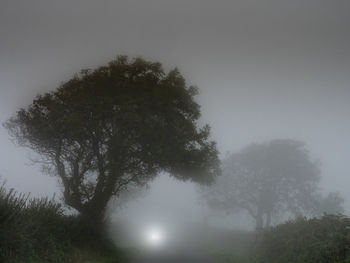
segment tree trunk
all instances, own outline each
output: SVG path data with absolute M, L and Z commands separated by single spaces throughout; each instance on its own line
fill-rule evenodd
M 99 209 L 95 209 L 91 208 L 85 210 L 80 213 L 83 218 L 87 221 L 92 222 L 90 223 L 99 225 L 103 224 L 104 220 L 104 216 L 105 216 L 104 210 Z
M 256 216 L 256 231 L 261 231 L 263 228 L 263 216 L 262 209 L 259 205 L 258 208 L 258 210 Z
M 255 217 L 256 224 L 255 235 L 255 240 L 253 249 L 254 253 L 256 252 L 257 248 L 258 247 L 260 243 L 262 238 L 263 228 L 263 216 L 261 208 L 258 207 L 258 209 L 257 213 Z
M 266 214 L 266 217 L 265 228 L 269 228 L 271 223 L 271 213 L 269 210 Z

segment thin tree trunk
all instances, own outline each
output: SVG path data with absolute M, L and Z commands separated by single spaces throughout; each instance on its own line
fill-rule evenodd
M 253 245 L 253 249 L 252 250 L 254 254 L 258 252 L 257 251 L 259 245 L 261 241 L 263 230 L 263 216 L 260 209 L 258 209 L 258 212 L 256 216 L 255 217 L 256 226 L 255 233 L 255 241 Z
M 269 228 L 271 223 L 271 213 L 269 210 L 266 214 L 266 217 L 265 228 Z
M 263 214 L 262 209 L 259 205 L 258 207 L 256 216 L 255 220 L 256 218 L 256 229 L 257 231 L 261 231 L 263 228 Z

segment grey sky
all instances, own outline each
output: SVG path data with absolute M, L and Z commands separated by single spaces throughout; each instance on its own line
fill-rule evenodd
M 93 67 L 106 63 L 117 55 L 142 56 L 148 59 L 161 61 L 167 69 L 177 66 L 191 84 L 197 85 L 201 92 L 197 99 L 202 106 L 202 120 L 212 125 L 213 139 L 217 141 L 222 157 L 228 151 L 235 151 L 252 142 L 259 142 L 275 138 L 290 138 L 304 140 L 308 145 L 313 157 L 321 160 L 324 180 L 322 184 L 328 190 L 339 191 L 348 199 L 347 207 L 350 211 L 350 182 L 348 165 L 350 161 L 350 15 L 350 2 L 337 0 L 254 1 L 250 0 L 232 1 L 154 0 L 124 1 L 90 0 L 32 1 L 0 0 L 0 122 L 4 121 L 20 107 L 29 104 L 37 93 L 53 89 L 83 68 Z M 24 192 L 31 192 L 35 195 L 49 195 L 56 190 L 56 179 L 41 175 L 38 167 L 26 165 L 28 152 L 14 146 L 9 140 L 7 132 L 0 128 L 0 175 L 8 181 L 8 185 Z

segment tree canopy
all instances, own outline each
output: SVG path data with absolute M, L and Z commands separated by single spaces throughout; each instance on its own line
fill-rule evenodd
M 55 90 L 38 96 L 34 100 L 27 108 L 20 109 L 5 125 L 21 145 L 28 147 L 39 153 L 46 167 L 61 179 L 63 187 L 63 196 L 66 204 L 76 209 L 81 213 L 100 221 L 103 217 L 106 206 L 111 197 L 116 195 L 131 184 L 143 185 L 161 171 L 169 172 L 172 176 L 182 180 L 188 179 L 202 183 L 210 183 L 219 171 L 219 162 L 215 143 L 209 139 L 210 131 L 209 126 L 198 127 L 197 122 L 200 116 L 200 106 L 193 100 L 198 91 L 195 87 L 187 85 L 177 69 L 165 72 L 160 63 L 149 62 L 141 58 L 131 59 L 125 56 L 121 56 L 106 65 L 93 70 L 83 70 L 78 74 Z
M 317 162 L 311 160 L 308 152 L 303 142 L 286 139 L 284 140 L 274 140 L 268 143 L 254 144 L 248 146 L 239 152 L 231 155 L 223 162 L 223 175 L 218 178 L 216 184 L 204 191 L 204 196 L 210 206 L 215 208 L 222 209 L 228 212 L 236 212 L 242 210 L 246 210 L 255 221 L 257 230 L 269 226 L 272 218 L 280 215 L 286 212 L 296 215 L 314 214 L 318 208 L 316 199 L 319 197 L 319 189 L 318 185 L 320 178 L 320 173 Z
M 331 192 L 324 196 L 320 195 L 317 201 L 316 212 L 315 214 L 318 216 L 321 216 L 325 214 L 330 214 L 335 215 L 340 214 L 344 214 L 345 210 L 343 205 L 345 200 L 344 199 L 340 194 L 339 192 Z

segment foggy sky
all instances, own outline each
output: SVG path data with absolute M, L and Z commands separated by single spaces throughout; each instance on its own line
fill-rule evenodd
M 346 207 L 350 211 L 349 171 L 350 155 L 350 2 L 337 0 L 254 1 L 250 0 L 233 1 L 165 0 L 92 1 L 0 0 L 0 122 L 5 121 L 21 107 L 28 105 L 36 94 L 57 88 L 60 83 L 67 80 L 83 68 L 93 68 L 106 63 L 117 55 L 142 56 L 147 59 L 160 61 L 168 69 L 177 66 L 184 75 L 189 83 L 199 87 L 200 94 L 196 99 L 202 106 L 202 123 L 209 123 L 212 128 L 212 137 L 217 143 L 222 158 L 227 151 L 234 152 L 253 142 L 261 142 L 276 138 L 291 138 L 305 141 L 314 159 L 320 159 L 322 166 L 322 186 L 328 191 L 340 191 L 347 200 Z M 50 195 L 57 190 L 57 179 L 41 175 L 39 166 L 28 166 L 30 151 L 15 147 L 10 141 L 6 131 L 0 127 L 0 176 L 7 181 L 7 185 L 21 192 L 32 192 L 33 196 Z M 167 187 L 171 184 L 174 190 L 163 198 L 163 202 L 174 200 L 179 204 L 183 203 L 183 199 L 176 201 L 176 193 L 184 186 L 165 179 L 160 183 Z M 183 196 L 189 204 L 195 203 L 194 185 L 188 184 Z

